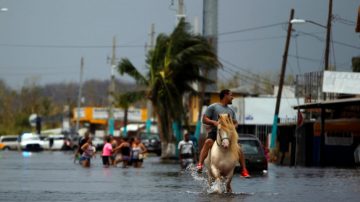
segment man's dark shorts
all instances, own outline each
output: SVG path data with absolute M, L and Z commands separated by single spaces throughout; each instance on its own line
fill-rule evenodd
M 217 140 L 216 139 L 217 135 L 217 130 L 212 130 L 208 133 L 207 138 L 214 140 L 213 141 Z

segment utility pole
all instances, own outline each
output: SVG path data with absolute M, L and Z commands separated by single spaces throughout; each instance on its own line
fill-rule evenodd
M 181 19 L 186 17 L 184 7 L 184 0 L 178 0 L 178 8 L 176 17 L 177 23 L 179 23 Z
M 218 35 L 218 0 L 203 0 L 203 36 L 207 38 L 207 39 L 210 43 L 213 49 L 214 53 L 218 54 L 217 53 Z M 214 81 L 214 83 L 209 85 L 206 85 L 205 90 L 208 91 L 216 91 L 217 89 L 217 69 L 211 69 L 213 70 L 203 72 L 203 76 L 204 76 Z
M 113 40 L 112 48 L 111 67 L 111 78 L 109 88 L 109 107 L 108 126 L 108 133 L 113 136 L 114 134 L 114 112 L 114 102 L 115 84 L 115 77 L 116 59 L 115 55 L 116 47 L 116 38 L 114 35 Z
M 150 131 L 152 123 L 151 122 L 152 115 L 153 113 L 152 104 L 151 100 L 147 100 L 147 114 L 146 131 L 148 135 L 151 131 Z M 149 51 L 153 49 L 155 45 L 155 25 L 156 24 L 152 23 L 150 28 L 149 39 L 150 43 L 149 47 Z M 151 74 L 153 74 L 152 72 Z
M 80 69 L 79 86 L 78 96 L 77 107 L 77 111 L 76 128 L 76 133 L 78 133 L 79 127 L 79 123 L 81 108 L 82 91 L 82 87 L 83 73 L 84 63 L 84 59 L 85 58 L 81 57 L 80 65 Z
M 286 40 L 285 49 L 284 51 L 282 64 L 280 78 L 279 85 L 276 102 L 275 111 L 272 129 L 271 143 L 270 147 L 273 148 L 275 147 L 276 138 L 277 134 L 278 116 L 280 107 L 282 91 L 284 80 L 286 67 L 288 54 L 288 51 L 290 43 L 291 33 L 292 29 L 292 25 L 291 21 L 294 17 L 294 9 L 291 9 L 289 22 L 288 23 L 287 37 Z
M 150 29 L 149 37 L 150 41 L 150 50 L 154 48 L 155 44 L 155 25 L 156 24 L 152 23 Z
M 215 54 L 217 54 L 217 50 L 218 20 L 218 0 L 203 0 L 203 36 L 208 40 L 212 47 Z M 210 71 L 206 69 L 200 72 L 203 76 L 214 81 L 214 84 L 207 85 L 202 82 L 199 86 L 199 102 L 198 120 L 196 126 L 195 135 L 199 142 L 200 148 L 202 148 L 202 143 L 200 142 L 201 134 L 201 130 L 202 108 L 204 104 L 205 92 L 208 91 L 213 91 L 217 90 L 216 81 L 217 83 L 217 70 L 215 69 L 210 70 Z
M 332 13 L 332 0 L 329 0 L 329 8 L 328 12 L 327 27 L 326 43 L 325 54 L 325 65 L 324 69 L 327 70 L 329 70 L 329 60 L 330 46 L 331 30 Z
M 324 70 L 327 71 L 329 70 L 329 62 L 330 46 L 331 30 L 332 12 L 332 0 L 329 0 L 329 6 L 328 15 L 327 24 L 326 29 L 327 27 L 326 42 L 325 55 L 325 59 L 324 64 L 325 62 Z M 325 93 L 323 93 L 323 100 L 326 100 L 327 94 Z
M 355 31 L 356 33 L 360 33 L 360 5 L 358 8 L 357 20 L 356 22 Z

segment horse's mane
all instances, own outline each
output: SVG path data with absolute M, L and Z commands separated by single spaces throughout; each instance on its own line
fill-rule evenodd
M 229 134 L 230 138 L 230 148 L 229 148 L 232 154 L 238 159 L 239 155 L 239 151 L 240 147 L 238 143 L 238 134 L 236 130 L 232 120 L 229 116 L 228 114 L 220 114 L 218 119 L 221 126 L 221 130 L 223 130 L 227 132 Z

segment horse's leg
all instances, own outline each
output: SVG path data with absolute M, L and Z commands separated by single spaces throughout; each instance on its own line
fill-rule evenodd
M 232 193 L 232 190 L 231 183 L 233 175 L 233 171 L 229 173 L 226 177 L 226 189 L 227 193 Z
M 231 185 L 232 177 L 231 178 L 227 178 L 226 181 L 226 189 L 227 193 L 232 193 L 232 189 Z
M 208 186 L 211 187 L 211 186 L 214 181 L 213 179 L 214 179 L 209 173 L 208 175 Z
M 221 186 L 221 179 L 220 170 L 218 169 L 217 168 L 215 165 L 211 165 L 211 171 L 213 176 L 214 182 L 215 180 L 214 186 L 217 186 L 214 188 L 214 192 L 221 193 L 222 193 Z

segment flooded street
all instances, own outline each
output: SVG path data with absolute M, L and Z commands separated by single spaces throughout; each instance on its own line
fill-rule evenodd
M 268 201 L 358 201 L 360 197 L 360 169 L 310 168 L 293 168 L 270 165 L 268 174 L 264 176 L 254 176 L 249 179 L 240 178 L 239 174 L 235 175 L 232 182 L 233 194 L 209 194 L 205 178 L 190 171 L 180 172 L 178 164 L 163 164 L 158 157 L 150 157 L 144 160 L 144 168 L 139 169 L 131 168 L 126 169 L 120 168 L 102 168 L 100 155 L 93 159 L 92 167 L 87 169 L 73 163 L 72 153 L 56 152 L 47 152 L 34 153 L 30 156 L 24 157 L 21 152 L 4 151 L 0 153 L 0 201 L 127 201 Z

